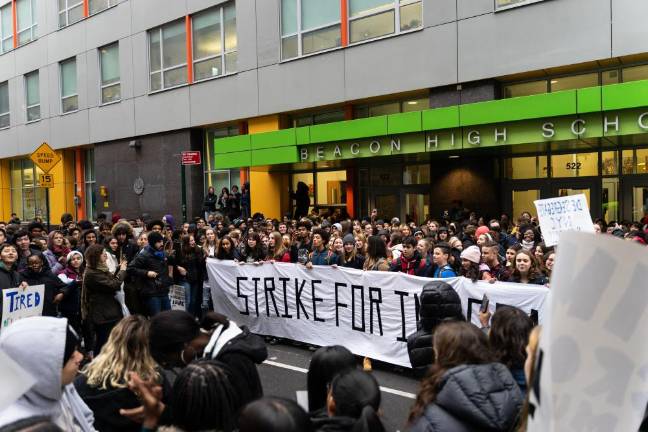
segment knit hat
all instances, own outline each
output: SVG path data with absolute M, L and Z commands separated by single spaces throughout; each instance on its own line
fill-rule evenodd
M 482 234 L 486 234 L 490 231 L 488 227 L 486 226 L 481 226 L 476 229 L 475 236 L 477 238 Z
M 476 246 L 469 246 L 469 247 L 462 251 L 460 255 L 461 259 L 465 259 L 474 263 L 479 263 L 481 259 L 481 254 L 480 249 Z
M 153 231 L 148 234 L 148 242 L 151 247 L 155 247 L 155 244 L 159 242 L 164 240 L 163 236 L 158 232 L 157 231 Z
M 355 244 L 355 240 L 353 235 L 352 234 L 348 234 L 344 236 L 343 240 L 343 244 L 351 243 Z
M 68 362 L 75 350 L 77 350 L 79 343 L 79 338 L 77 334 L 72 327 L 68 325 L 66 331 L 66 338 L 64 351 L 63 362 L 63 367 Z
M 83 254 L 80 252 L 75 250 L 70 252 L 69 252 L 66 257 L 66 262 L 69 263 L 70 263 L 72 258 L 76 255 L 77 255 L 81 258 L 81 262 L 83 262 Z
M 340 223 L 334 223 L 332 226 L 339 231 L 343 230 L 342 229 L 342 227 Z

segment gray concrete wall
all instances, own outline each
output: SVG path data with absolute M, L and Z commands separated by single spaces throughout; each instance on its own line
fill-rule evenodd
M 423 0 L 424 27 L 420 31 L 361 44 L 286 62 L 280 62 L 280 0 L 236 0 L 238 49 L 238 74 L 154 94 L 148 92 L 147 30 L 178 18 L 226 2 L 218 0 L 121 0 L 118 5 L 63 29 L 58 29 L 56 1 L 38 0 L 38 40 L 0 56 L 0 83 L 8 79 L 10 87 L 11 128 L 0 131 L 0 158 L 31 153 L 43 140 L 58 148 L 98 143 L 294 110 L 419 89 L 439 88 L 439 107 L 458 97 L 447 90 L 458 84 L 527 71 L 648 52 L 647 3 L 634 0 L 552 0 L 495 13 L 493 0 Z M 111 105 L 100 105 L 98 47 L 119 41 L 122 101 Z M 58 61 L 77 56 L 79 112 L 61 116 Z M 42 121 L 26 124 L 24 82 L 23 75 L 36 69 L 40 71 Z M 476 100 L 480 100 L 486 93 L 479 91 Z

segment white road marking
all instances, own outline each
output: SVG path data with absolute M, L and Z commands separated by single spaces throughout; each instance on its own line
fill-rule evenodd
M 309 369 L 302 368 L 295 366 L 269 360 L 265 360 L 264 364 L 294 371 L 302 373 L 307 373 Z M 410 399 L 416 399 L 416 395 L 411 393 L 398 390 L 386 387 L 380 386 L 381 391 L 399 396 Z

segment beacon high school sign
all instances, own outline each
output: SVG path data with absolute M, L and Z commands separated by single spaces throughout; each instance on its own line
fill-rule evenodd
M 309 162 L 414 153 L 468 149 L 482 147 L 563 141 L 638 134 L 648 132 L 648 112 L 645 108 L 641 110 L 628 110 L 616 112 L 584 114 L 586 115 L 531 120 L 511 123 L 458 128 L 408 134 L 377 137 L 370 139 L 313 144 L 299 147 L 299 162 Z

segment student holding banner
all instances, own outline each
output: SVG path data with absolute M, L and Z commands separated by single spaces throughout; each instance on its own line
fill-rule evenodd
M 515 267 L 509 280 L 511 282 L 539 285 L 546 285 L 548 281 L 546 277 L 542 272 L 532 252 L 525 249 L 520 249 L 515 257 Z

